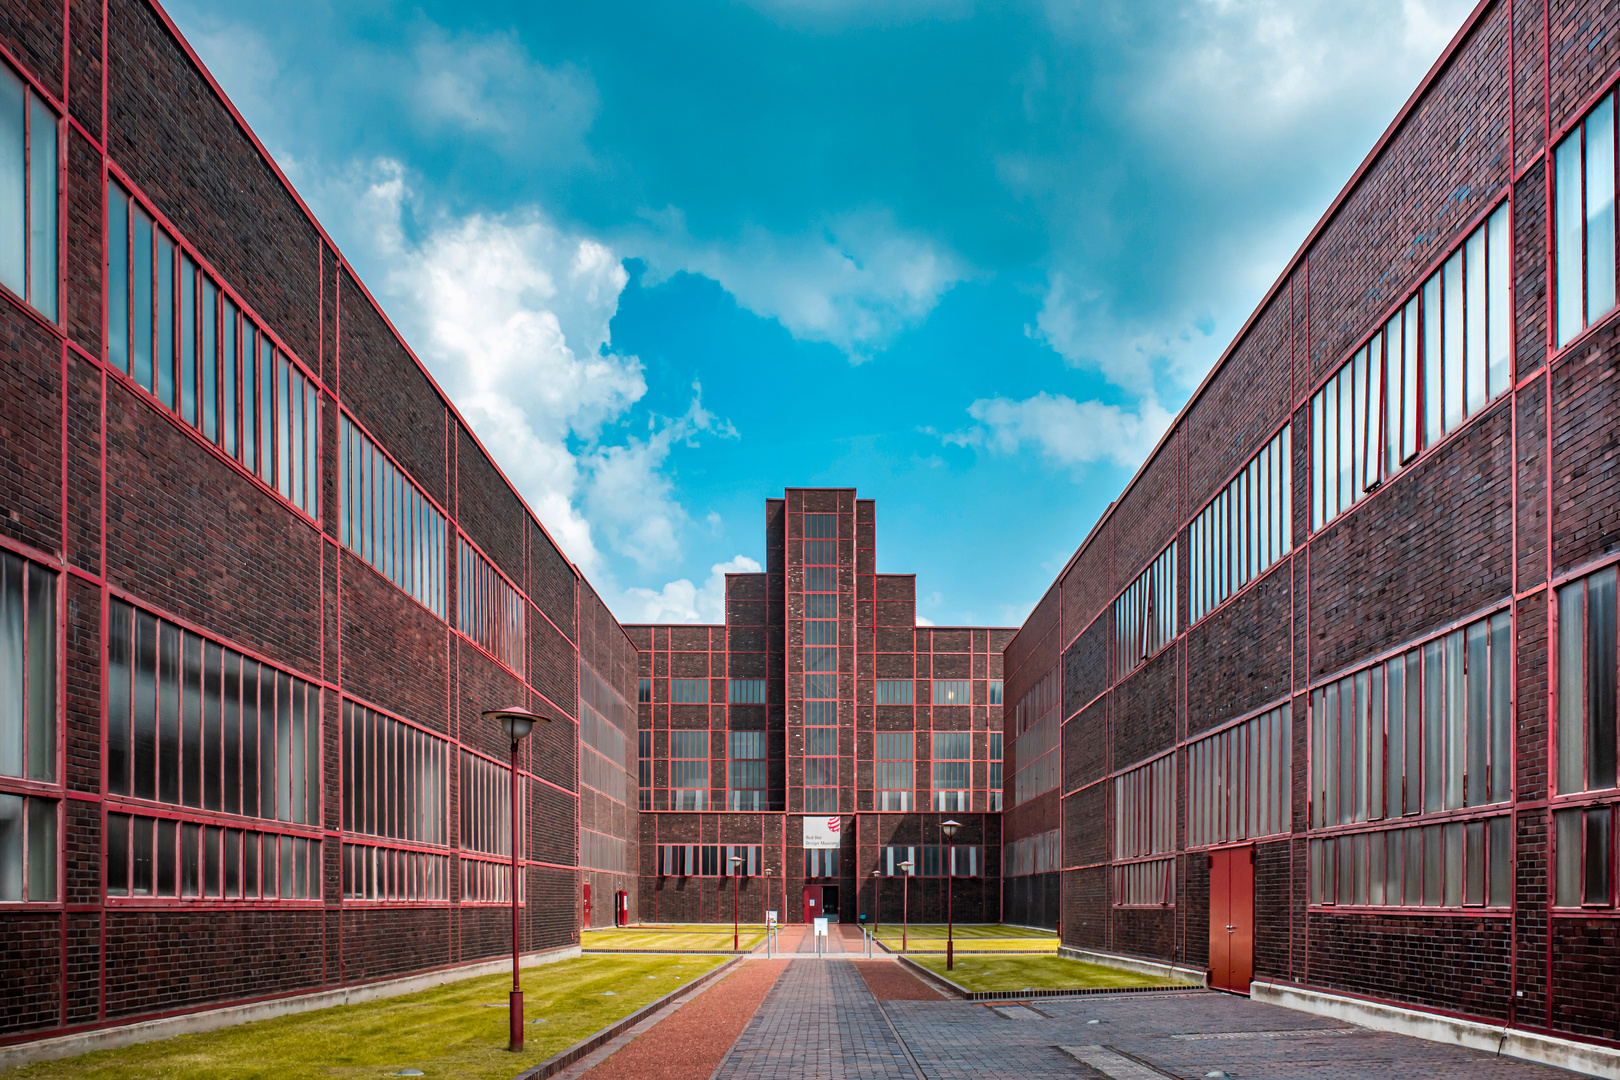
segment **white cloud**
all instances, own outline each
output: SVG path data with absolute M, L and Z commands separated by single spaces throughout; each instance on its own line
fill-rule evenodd
M 936 625 L 933 620 L 918 613 L 915 617 L 915 625 L 919 626 L 928 627 Z
M 1143 399 L 1135 413 L 1119 406 L 1091 400 L 1077 402 L 1070 397 L 1042 392 L 1021 401 L 1002 397 L 976 400 L 967 410 L 978 424 L 962 432 L 944 436 L 946 443 L 983 448 L 999 453 L 1016 453 L 1027 444 L 1058 465 L 1075 469 L 1104 460 L 1130 470 L 1142 462 L 1169 425 L 1172 416 L 1151 397 Z
M 655 216 L 624 243 L 649 260 L 649 284 L 683 270 L 709 276 L 734 296 L 741 305 L 762 316 L 776 319 L 798 339 L 834 344 L 857 360 L 886 345 L 900 331 L 920 324 L 947 291 L 966 277 L 966 269 L 955 255 L 926 237 L 902 229 L 887 210 L 830 216 L 812 230 L 783 235 L 752 226 L 727 243 L 692 239 L 678 210 Z
M 759 573 L 762 568 L 755 560 L 743 555 L 737 555 L 730 560 L 713 565 L 709 577 L 700 588 L 686 578 L 666 583 L 661 590 L 638 587 L 626 588 L 621 602 L 612 606 L 621 623 L 724 623 L 725 580 L 727 573 Z

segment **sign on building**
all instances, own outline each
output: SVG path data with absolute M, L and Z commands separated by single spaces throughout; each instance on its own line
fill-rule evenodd
M 840 845 L 841 818 L 837 815 L 831 816 L 807 816 L 803 818 L 803 846 L 807 849 L 838 849 Z

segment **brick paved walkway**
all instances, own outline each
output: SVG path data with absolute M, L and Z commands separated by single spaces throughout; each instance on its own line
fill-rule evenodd
M 1095 996 L 986 1005 L 956 1001 L 876 1001 L 851 960 L 792 960 L 715 1074 L 715 1080 L 839 1080 L 866 1076 L 883 1080 L 997 1080 L 1199 1078 L 1214 1073 L 1259 1080 L 1574 1080 L 1576 1074 L 1484 1053 L 1364 1029 L 1223 994 L 1203 992 Z

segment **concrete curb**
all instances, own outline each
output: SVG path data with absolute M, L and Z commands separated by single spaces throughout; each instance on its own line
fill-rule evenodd
M 385 980 L 92 1029 L 45 1039 L 0 1047 L 0 1071 L 18 1065 L 73 1056 L 105 1049 L 112 1049 L 194 1033 L 202 1033 L 274 1017 L 409 994 L 451 982 L 510 971 L 510 958 L 502 958 Z M 572 946 L 559 949 L 522 956 L 521 967 L 532 967 L 581 956 L 580 947 Z
M 534 1066 L 516 1075 L 512 1080 L 544 1080 L 560 1072 L 626 1031 L 701 987 L 714 981 L 743 961 L 739 955 L 684 986 L 676 989 Z
M 1620 1049 L 1576 1041 L 1560 1037 L 1379 1003 L 1297 986 L 1256 981 L 1250 985 L 1251 999 L 1307 1013 L 1341 1020 L 1367 1028 L 1412 1036 L 1430 1041 L 1463 1046 L 1503 1056 L 1518 1058 L 1613 1080 L 1620 1080 Z
M 1059 946 L 1058 955 L 1090 963 L 1132 971 L 1140 974 L 1169 979 L 1185 984 L 1203 987 L 1207 985 L 1207 975 L 1206 971 L 1131 956 L 1065 946 Z
M 1183 992 L 1196 988 L 1186 984 L 1170 986 L 1134 987 L 1049 988 L 1012 991 L 972 991 L 904 956 L 898 956 L 898 961 L 927 982 L 958 999 L 975 1002 L 1018 1001 L 1049 998 L 1148 993 Z

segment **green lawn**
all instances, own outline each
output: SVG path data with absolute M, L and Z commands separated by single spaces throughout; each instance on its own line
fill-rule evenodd
M 592 956 L 526 969 L 523 975 L 527 1024 L 524 1053 L 507 1053 L 509 974 L 465 980 L 406 996 L 303 1013 L 224 1029 L 16 1068 L 5 1073 L 7 1080 L 291 1080 L 298 1078 L 381 1078 L 412 1067 L 427 1076 L 506 1080 L 724 962 L 724 957 Z
M 1058 936 L 1053 932 L 995 924 L 970 924 L 954 926 L 955 951 L 987 950 L 1001 952 L 1055 953 L 1059 945 Z M 946 947 L 947 929 L 944 924 L 912 924 L 906 930 L 907 953 L 943 953 Z M 877 939 L 893 951 L 901 951 L 902 927 L 898 924 L 885 924 L 877 926 Z
M 944 956 L 915 957 L 915 962 L 971 991 L 1016 991 L 1026 989 L 1076 989 L 1176 985 L 1170 981 L 1123 970 L 1056 956 L 1002 957 L 971 956 L 958 959 L 953 971 L 946 973 Z
M 589 950 L 732 950 L 733 932 L 731 925 L 709 924 L 660 924 L 587 931 L 582 932 L 582 947 Z M 764 928 L 762 924 L 741 924 L 739 948 L 746 952 L 762 940 Z

